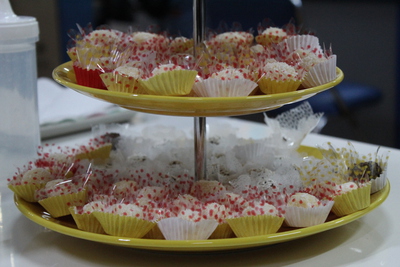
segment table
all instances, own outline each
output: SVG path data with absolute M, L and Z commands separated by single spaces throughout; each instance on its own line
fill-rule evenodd
M 0 180 L 0 266 L 4 267 L 55 266 L 69 266 L 73 267 L 88 266 L 211 266 L 367 266 L 399 266 L 400 254 L 400 228 L 398 224 L 400 217 L 400 209 L 398 205 L 400 198 L 400 182 L 397 177 L 400 172 L 400 165 L 398 161 L 400 157 L 400 150 L 392 148 L 382 147 L 382 151 L 390 150 L 388 174 L 391 185 L 391 193 L 385 202 L 379 207 L 362 218 L 341 227 L 294 241 L 263 247 L 242 250 L 207 253 L 178 253 L 151 251 L 125 248 L 83 240 L 54 232 L 36 224 L 22 215 L 15 206 L 13 200 L 13 194 L 7 187 L 7 183 L 4 177 Z M 212 125 L 218 123 L 229 123 L 238 129 L 238 136 L 248 138 L 261 138 L 265 137 L 267 126 L 263 124 L 230 118 L 207 118 L 207 124 Z M 141 127 L 154 124 L 171 125 L 188 128 L 193 127 L 193 118 L 161 116 L 152 115 L 145 123 L 139 123 L 134 127 Z M 303 145 L 314 146 L 323 144 L 330 140 L 337 147 L 345 146 L 347 140 L 311 133 L 303 140 Z M 89 131 L 49 140 L 45 143 L 54 143 L 62 145 L 82 144 L 92 136 Z M 367 154 L 376 150 L 377 145 L 351 141 L 357 150 L 362 154 Z

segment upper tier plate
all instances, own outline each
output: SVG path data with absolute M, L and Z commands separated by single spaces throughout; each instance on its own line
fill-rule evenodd
M 192 97 L 148 95 L 139 95 L 98 89 L 77 85 L 71 61 L 54 68 L 53 77 L 55 81 L 78 92 L 88 96 L 116 104 L 122 107 L 136 111 L 157 114 L 180 116 L 205 117 L 218 116 L 230 116 L 243 115 L 262 112 L 275 109 L 287 104 L 304 100 L 314 95 L 337 85 L 342 81 L 344 76 L 341 70 L 337 67 L 337 75 L 336 79 L 328 83 L 319 86 L 293 92 L 267 95 L 259 95 L 244 97 Z

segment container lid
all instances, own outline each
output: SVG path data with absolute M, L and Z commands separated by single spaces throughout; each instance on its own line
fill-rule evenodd
M 10 43 L 21 41 L 27 39 L 38 38 L 39 30 L 38 23 L 34 17 L 20 16 L 15 15 L 8 0 L 0 0 L 0 42 L 12 42 Z

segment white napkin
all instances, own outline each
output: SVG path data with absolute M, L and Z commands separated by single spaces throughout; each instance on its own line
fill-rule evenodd
M 38 78 L 38 104 L 40 125 L 62 122 L 66 120 L 75 120 L 81 118 L 85 118 L 102 115 L 110 112 L 117 107 L 116 105 L 85 96 L 71 89 L 65 88 L 49 78 L 43 77 Z

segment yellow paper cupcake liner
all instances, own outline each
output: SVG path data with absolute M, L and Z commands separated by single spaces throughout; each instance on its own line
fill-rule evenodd
M 230 226 L 237 237 L 246 237 L 264 235 L 275 233 L 278 231 L 283 223 L 284 219 L 283 217 L 268 215 L 260 215 L 256 216 L 248 216 L 229 219 L 226 220 Z
M 301 84 L 301 80 L 294 80 L 280 81 L 270 80 L 272 79 L 262 77 L 258 82 L 259 87 L 261 91 L 265 94 L 270 94 L 283 93 L 295 91 L 298 89 Z
M 210 239 L 216 239 L 231 238 L 235 237 L 235 235 L 232 229 L 228 223 L 220 223 L 214 231 L 209 238 Z
M 121 92 L 133 94 L 147 94 L 147 92 L 145 88 L 140 84 L 139 80 L 131 77 L 126 77 L 118 74 L 108 73 L 103 73 L 105 74 L 100 74 L 100 76 L 108 91 Z
M 154 226 L 155 228 L 156 223 L 148 221 L 134 217 L 127 216 L 123 216 L 116 214 L 95 211 L 92 213 L 97 219 L 100 223 L 106 233 L 113 236 L 127 237 L 136 238 L 141 238 L 147 234 Z
M 70 207 L 69 209 L 72 216 L 76 224 L 78 229 L 89 232 L 101 234 L 104 234 L 105 232 L 99 221 L 97 219 L 92 213 L 88 214 L 87 213 L 79 214 L 75 213 L 73 207 Z
M 43 188 L 45 185 L 45 183 L 41 184 L 31 184 L 13 185 L 9 185 L 8 188 L 14 192 L 18 197 L 20 197 L 26 201 L 31 202 L 36 202 L 38 201 L 35 196 L 36 192 L 36 190 Z
M 143 236 L 143 238 L 148 239 L 165 239 L 161 231 L 158 226 L 159 225 L 157 225 L 153 227 L 147 234 Z
M 79 206 L 84 205 L 87 201 L 87 190 L 82 190 L 82 191 L 75 193 L 68 194 L 50 197 L 42 200 L 38 201 L 41 206 L 48 212 L 49 212 L 51 216 L 55 218 L 70 215 L 69 207 L 74 206 Z
M 332 212 L 339 217 L 341 217 L 355 212 L 367 208 L 370 204 L 370 200 L 371 184 L 369 183 L 368 185 L 348 192 L 344 194 L 336 196 L 334 199 L 334 204 L 332 208 Z
M 112 145 L 111 143 L 109 144 L 105 144 L 105 145 L 95 149 L 87 152 L 83 152 L 76 155 L 75 154 L 75 159 L 86 159 L 93 160 L 95 164 L 96 163 L 103 163 L 109 159 L 110 153 L 112 149 Z
M 186 95 L 190 93 L 194 84 L 197 73 L 197 71 L 189 70 L 174 70 L 158 74 L 146 80 L 140 80 L 140 82 L 146 89 L 150 94 L 159 95 L 166 95 L 173 96 Z

